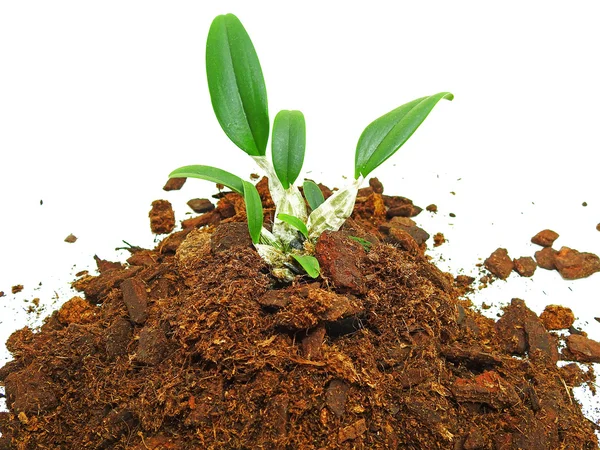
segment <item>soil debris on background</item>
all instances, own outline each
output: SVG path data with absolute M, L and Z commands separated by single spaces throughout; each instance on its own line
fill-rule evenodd
M 514 270 L 520 275 L 524 277 L 529 277 L 533 276 L 537 267 L 536 263 L 532 257 L 526 256 L 528 257 L 523 257 L 517 258 L 513 260 L 514 266 Z
M 174 230 L 175 226 L 175 216 L 170 202 L 166 200 L 156 200 L 152 202 L 152 207 L 149 213 L 150 221 L 150 226 L 153 233 L 158 234 L 167 234 Z
M 506 279 L 510 274 L 513 270 L 515 266 L 513 260 L 509 257 L 508 252 L 505 248 L 497 248 L 484 262 L 485 266 L 492 274 L 501 279 Z
M 163 187 L 163 190 L 168 191 L 176 190 L 180 190 L 184 185 L 187 179 L 188 178 L 182 177 L 178 177 L 180 178 L 169 178 Z
M 215 205 L 211 201 L 207 199 L 192 199 L 187 202 L 188 206 L 195 212 L 200 214 L 211 211 L 215 209 Z
M 248 232 L 243 199 L 236 193 L 221 193 L 215 209 L 182 222 L 182 229 L 165 237 L 153 250 L 133 248 L 127 265 L 98 260 L 99 276 L 82 275 L 73 286 L 83 294 L 73 298 L 48 317 L 38 333 L 26 327 L 11 334 L 6 346 L 15 358 L 0 369 L 10 412 L 0 414 L 0 449 L 74 448 L 81 449 L 393 449 L 598 449 L 593 425 L 583 415 L 570 389 L 592 380 L 592 368 L 586 372 L 574 363 L 559 368 L 556 361 L 600 362 L 600 344 L 582 335 L 569 334 L 559 354 L 559 338 L 548 331 L 567 324 L 568 311 L 549 308 L 539 318 L 521 299 L 513 299 L 497 322 L 477 312 L 463 295 L 473 290 L 474 277 L 447 275 L 430 262 L 424 252 L 430 235 L 411 219 L 421 211 L 409 198 L 383 195 L 383 185 L 375 179 L 359 193 L 354 214 L 339 232 L 326 232 L 317 240 L 315 253 L 323 270 L 317 281 L 302 276 L 286 286 L 274 278 L 253 247 Z M 484 265 L 506 279 L 516 265 L 504 249 L 497 249 Z M 161 202 L 151 219 L 162 230 L 175 229 L 171 207 Z M 274 207 L 263 178 L 257 185 L 265 210 L 265 226 L 273 219 Z M 561 262 L 554 252 L 552 263 L 572 270 L 573 265 Z M 588 267 L 592 258 L 584 255 L 581 265 Z
M 11 291 L 13 295 L 14 294 L 21 292 L 22 290 L 23 292 L 24 286 L 19 284 L 11 287 Z
M 546 229 L 541 231 L 531 238 L 531 242 L 537 245 L 544 247 L 551 247 L 556 239 L 559 237 L 559 234 L 549 229 Z
M 70 243 L 75 243 L 77 241 L 77 237 L 74 235 L 73 234 L 69 234 L 64 240 L 65 242 Z

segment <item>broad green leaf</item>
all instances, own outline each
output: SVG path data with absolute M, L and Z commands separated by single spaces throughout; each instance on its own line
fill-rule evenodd
M 301 170 L 304 158 L 306 142 L 306 129 L 304 115 L 299 111 L 294 111 L 282 110 L 275 116 L 273 127 L 272 150 L 273 167 L 284 189 L 288 189 L 290 185 L 294 183 L 298 176 Z
M 315 257 L 308 255 L 298 255 L 292 254 L 292 256 L 302 267 L 310 277 L 315 278 L 319 277 L 320 271 L 320 266 L 318 261 Z
M 178 168 L 169 174 L 169 178 L 198 178 L 224 185 L 236 192 L 243 195 L 244 190 L 243 185 L 243 180 L 235 175 L 223 170 L 214 167 L 201 165 L 191 165 Z
M 314 210 L 318 208 L 324 201 L 324 197 L 321 190 L 316 183 L 310 180 L 305 180 L 303 184 L 303 189 L 304 195 L 311 209 Z
M 419 98 L 397 108 L 377 119 L 367 126 L 358 141 L 355 158 L 355 178 L 358 179 L 360 175 L 366 176 L 391 156 L 405 143 L 421 124 L 439 100 L 444 99 L 452 100 L 454 95 L 446 91 L 431 96 Z
M 208 34 L 206 49 L 206 66 L 208 83 L 213 109 L 220 124 L 226 134 L 237 146 L 250 155 L 255 156 L 265 155 L 269 134 L 269 121 L 266 88 L 258 57 L 249 36 L 238 18 L 232 14 L 217 16 L 213 21 Z
M 261 232 L 263 224 L 263 216 L 262 203 L 258 192 L 255 186 L 248 181 L 242 180 L 243 186 L 243 195 L 244 197 L 247 215 L 247 219 L 250 235 L 254 244 L 258 244 L 260 239 Z
M 278 214 L 277 218 L 282 221 L 292 226 L 302 233 L 306 237 L 308 238 L 308 230 L 305 223 L 297 217 L 282 213 Z

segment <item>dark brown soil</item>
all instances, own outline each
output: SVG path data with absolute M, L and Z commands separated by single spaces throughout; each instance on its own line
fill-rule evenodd
M 15 359 L 0 369 L 0 380 L 5 386 L 10 413 L 0 413 L 0 449 L 514 449 L 597 449 L 594 425 L 584 417 L 570 389 L 593 378 L 573 364 L 557 368 L 559 357 L 593 361 L 594 342 L 571 335 L 568 349 L 559 355 L 556 338 L 522 300 L 514 299 L 497 322 L 478 314 L 461 295 L 471 290 L 472 277 L 453 278 L 430 263 L 423 252 L 428 235 L 408 218 L 422 211 L 408 199 L 383 195 L 383 186 L 375 180 L 359 196 L 354 215 L 341 232 L 323 234 L 315 249 L 324 273 L 318 280 L 299 277 L 289 286 L 277 282 L 252 247 L 246 230 L 243 202 L 236 194 L 221 194 L 216 209 L 184 222 L 184 229 L 168 236 L 152 250 L 134 248 L 126 266 L 99 260 L 100 276 L 85 275 L 73 284 L 86 298 L 75 297 L 48 318 L 38 333 L 26 328 L 13 333 L 7 344 Z M 272 204 L 260 182 L 267 224 L 272 216 Z

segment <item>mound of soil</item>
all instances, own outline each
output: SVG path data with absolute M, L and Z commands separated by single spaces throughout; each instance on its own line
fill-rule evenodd
M 97 259 L 100 275 L 80 278 L 73 284 L 86 298 L 74 297 L 48 318 L 38 333 L 26 328 L 13 333 L 7 344 L 15 359 L 0 369 L 0 380 L 5 386 L 10 413 L 0 413 L 0 449 L 460 449 L 597 449 L 594 425 L 584 417 L 570 389 L 592 378 L 573 363 L 558 369 L 558 340 L 522 300 L 514 299 L 498 322 L 478 314 L 463 297 L 469 282 L 442 272 L 423 255 L 428 234 L 408 218 L 421 212 L 408 198 L 385 196 L 381 184 L 372 180 L 369 188 L 361 190 L 353 216 L 340 232 L 323 234 L 315 247 L 323 275 L 316 281 L 303 276 L 287 286 L 276 281 L 253 248 L 246 228 L 243 199 L 234 193 L 221 194 L 217 208 L 183 223 L 183 229 L 166 237 L 153 251 L 133 247 L 127 265 Z M 267 213 L 265 223 L 272 221 L 273 206 L 263 179 L 258 185 Z

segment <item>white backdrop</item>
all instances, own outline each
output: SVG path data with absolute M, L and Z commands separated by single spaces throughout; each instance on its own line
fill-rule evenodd
M 147 216 L 152 200 L 163 198 L 174 203 L 178 220 L 185 218 L 188 198 L 209 196 L 215 190 L 209 183 L 190 179 L 181 192 L 166 193 L 161 189 L 171 169 L 188 164 L 216 165 L 244 177 L 257 170 L 250 159 L 227 140 L 214 117 L 209 100 L 204 67 L 204 44 L 212 18 L 231 11 L 241 19 L 253 40 L 265 73 L 271 118 L 281 109 L 299 109 L 306 115 L 308 143 L 304 174 L 335 187 L 353 174 L 354 149 L 362 129 L 375 118 L 409 100 L 442 91 L 454 92 L 454 102 L 441 101 L 415 135 L 393 158 L 375 172 L 390 194 L 406 195 L 422 207 L 435 202 L 441 211 L 436 215 L 421 213 L 417 221 L 432 233 L 442 231 L 450 241 L 434 253 L 445 271 L 473 273 L 476 264 L 501 245 L 514 257 L 534 254 L 528 239 L 543 228 L 552 228 L 561 235 L 556 244 L 600 254 L 598 168 L 600 101 L 596 2 L 521 1 L 385 2 L 299 2 L 193 2 L 119 1 L 0 2 L 0 281 L 0 339 L 2 343 L 13 329 L 35 321 L 23 312 L 37 296 L 48 310 L 69 299 L 68 285 L 77 271 L 94 267 L 92 255 L 113 260 L 127 255 L 113 250 L 125 240 L 135 245 L 153 246 Z M 538 271 L 532 281 L 515 276 L 479 293 L 475 300 L 502 306 L 513 297 L 523 297 L 538 314 L 550 302 L 571 306 L 589 335 L 600 340 L 599 273 L 585 280 L 566 282 L 555 272 Z M 24 292 L 12 296 L 11 285 L 24 284 Z M 62 241 L 70 232 L 80 239 L 72 245 Z M 599 405 L 598 398 L 587 398 L 589 408 Z M 0 345 L 0 365 L 7 356 Z

